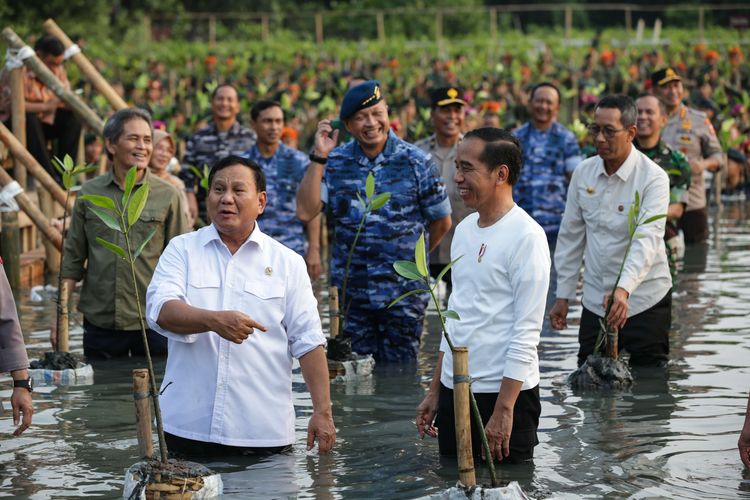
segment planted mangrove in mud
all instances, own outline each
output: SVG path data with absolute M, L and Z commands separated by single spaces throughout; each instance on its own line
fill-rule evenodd
M 646 214 L 641 214 L 640 199 L 640 193 L 636 191 L 634 197 L 634 202 L 631 206 L 628 215 L 628 241 L 616 279 L 607 299 L 604 318 L 599 320 L 600 330 L 595 344 L 594 351 L 581 366 L 569 376 L 569 382 L 573 387 L 582 388 L 610 388 L 614 389 L 627 387 L 632 384 L 632 376 L 628 367 L 619 357 L 618 344 L 619 329 L 609 324 L 608 319 L 613 303 L 615 292 L 618 287 L 628 255 L 634 240 L 644 236 L 636 232 L 641 227 L 667 217 L 667 214 L 659 214 L 646 218 Z
M 460 320 L 459 315 L 454 311 L 442 308 L 437 292 L 438 285 L 443 277 L 462 256 L 458 257 L 450 262 L 441 270 L 434 283 L 431 285 L 427 261 L 428 251 L 423 231 L 416 243 L 415 250 L 415 261 L 400 260 L 393 263 L 394 270 L 401 276 L 409 280 L 420 282 L 425 288 L 414 289 L 403 294 L 392 301 L 388 307 L 392 306 L 408 296 L 420 293 L 429 293 L 432 301 L 437 311 L 441 326 L 442 334 L 453 354 L 456 349 L 447 331 L 445 324 L 446 318 Z M 484 426 L 473 392 L 469 389 L 471 412 L 480 436 L 493 488 L 498 484 L 491 453 Z

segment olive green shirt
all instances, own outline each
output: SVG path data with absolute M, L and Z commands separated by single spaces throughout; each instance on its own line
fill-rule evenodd
M 116 183 L 111 171 L 85 183 L 80 191 L 72 213 L 70 228 L 65 239 L 62 269 L 62 277 L 83 281 L 78 309 L 90 323 L 101 328 L 119 330 L 140 330 L 140 324 L 131 271 L 129 264 L 95 241 L 98 236 L 125 249 L 124 235 L 106 226 L 88 207 L 92 203 L 80 199 L 80 195 L 94 194 L 112 198 L 119 206 L 124 192 Z M 131 250 L 135 251 L 154 227 L 159 228 L 136 260 L 135 272 L 141 306 L 144 315 L 146 291 L 161 254 L 171 238 L 187 231 L 180 194 L 172 185 L 152 175 L 146 170 L 142 182 L 150 182 L 150 192 L 145 206 L 139 219 L 131 229 L 129 235 Z

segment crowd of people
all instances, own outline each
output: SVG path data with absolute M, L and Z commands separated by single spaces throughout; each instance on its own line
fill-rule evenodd
M 169 355 L 162 389 L 165 426 L 170 449 L 187 457 L 284 450 L 294 443 L 291 367 L 297 357 L 314 401 L 307 446 L 316 440 L 324 453 L 335 441 L 323 332 L 311 285 L 322 275 L 321 213 L 331 228 L 330 284 L 346 288 L 342 331 L 356 352 L 390 364 L 416 361 L 425 322 L 427 297 L 393 269 L 394 261 L 411 260 L 418 237 L 424 233 L 430 252 L 430 273 L 444 276 L 450 291 L 448 306 L 461 318 L 447 321 L 448 334 L 470 348 L 469 369 L 494 458 L 515 462 L 533 459 L 540 413 L 538 344 L 546 311 L 553 329 L 564 329 L 583 265 L 583 311 L 579 332 L 579 367 L 595 350 L 603 321 L 615 329 L 631 364 L 665 368 L 668 360 L 673 286 L 684 246 L 704 243 L 709 233 L 705 176 L 725 171 L 728 190 L 747 186 L 748 117 L 745 66 L 729 63 L 730 73 L 722 76 L 709 50 L 702 68 L 663 65 L 657 52 L 642 55 L 627 78 L 613 68 L 613 52 L 591 53 L 576 87 L 583 133 L 558 121 L 567 83 L 555 77 L 555 65 L 545 57 L 518 82 L 486 80 L 470 87 L 460 87 L 460 65 L 436 61 L 425 78 L 409 90 L 398 87 L 398 64 L 361 68 L 368 77 L 341 73 L 344 89 L 336 110 L 306 109 L 307 120 L 317 125 L 307 148 L 298 107 L 302 85 L 338 88 L 334 82 L 298 80 L 293 72 L 263 95 L 253 94 L 248 122 L 242 120 L 240 103 L 256 86 L 222 81 L 209 89 L 210 115 L 183 138 L 175 135 L 177 115 L 159 109 L 160 79 L 154 74 L 142 105 L 110 114 L 100 143 L 109 171 L 84 183 L 81 194 L 121 199 L 127 170 L 136 166 L 138 185 L 147 182 L 152 190 L 133 234 L 137 241 L 154 234 L 139 254 L 134 284 L 125 263 L 96 241 L 113 233 L 82 197 L 77 199 L 65 241 L 61 277 L 72 285 L 82 281 L 78 310 L 83 314 L 84 355 L 91 360 L 142 354 L 136 289 L 144 301 L 151 354 Z M 438 434 L 441 454 L 454 455 L 452 351 L 444 340 L 429 392 L 416 411 L 419 434 Z M 32 73 L 25 70 L 28 128 L 46 141 L 54 138 L 55 122 L 72 116 Z M 40 59 L 63 76 L 61 43 L 44 36 L 35 47 Z M 369 214 L 361 198 L 370 190 L 368 175 L 389 199 Z M 413 127 L 420 108 L 427 108 L 431 134 Z M 722 144 L 713 124 L 728 114 L 736 119 L 726 128 Z M 634 240 L 630 230 L 633 213 L 647 222 Z M 713 89 L 724 89 L 728 108 L 716 108 Z M 590 102 L 586 78 L 605 86 Z M 88 137 L 85 153 L 95 155 L 97 138 Z M 448 275 L 441 267 L 460 257 Z M 746 431 L 739 444 L 747 460 Z M 391 76 L 388 86 L 372 77 Z M 730 50 L 731 62 L 743 53 Z

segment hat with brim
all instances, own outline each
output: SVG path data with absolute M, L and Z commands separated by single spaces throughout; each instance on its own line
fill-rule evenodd
M 342 121 L 346 120 L 359 111 L 375 105 L 382 100 L 382 96 L 378 80 L 370 80 L 350 88 L 346 93 L 341 104 L 340 117 Z
M 467 105 L 467 102 L 460 98 L 462 91 L 456 87 L 440 87 L 442 88 L 431 89 L 430 94 L 432 107 L 438 107 L 447 106 L 453 104 Z
M 673 68 L 669 67 L 654 72 L 651 76 L 652 85 L 657 85 L 662 86 L 674 81 L 682 81 L 681 77 L 675 72 Z

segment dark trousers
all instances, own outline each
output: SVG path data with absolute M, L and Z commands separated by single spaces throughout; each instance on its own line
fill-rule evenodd
M 541 408 L 538 386 L 520 392 L 513 410 L 513 423 L 510 440 L 510 455 L 503 459 L 503 463 L 518 463 L 533 459 L 534 447 L 539 443 L 537 433 Z M 441 384 L 436 422 L 438 433 L 439 450 L 441 455 L 452 456 L 457 456 L 453 395 L 454 391 Z M 493 412 L 498 393 L 475 393 L 475 397 L 483 423 L 485 427 Z M 481 456 L 482 448 L 480 437 L 472 416 L 471 422 L 472 450 L 473 455 L 477 457 Z
M 671 325 L 671 315 L 672 293 L 671 289 L 657 304 L 646 310 L 627 319 L 625 325 L 620 331 L 618 337 L 618 350 L 626 350 L 630 355 L 630 364 L 636 366 L 664 366 L 668 363 L 669 347 L 669 333 Z M 582 365 L 588 356 L 593 353 L 595 345 L 600 329 L 600 317 L 584 307 L 581 318 L 579 336 L 578 367 Z
M 57 109 L 52 126 L 42 122 L 35 113 L 26 113 L 26 132 L 27 148 L 30 153 L 39 163 L 57 182 L 61 184 L 61 176 L 53 165 L 47 147 L 47 140 L 57 141 L 53 146 L 53 156 L 57 156 L 61 161 L 67 153 L 75 162 L 77 157 L 81 127 L 81 123 L 71 110 L 65 109 Z M 11 127 L 11 122 L 7 121 L 6 126 Z
M 705 208 L 695 210 L 685 211 L 679 221 L 679 228 L 683 230 L 685 243 L 690 244 L 699 243 L 707 240 L 709 234 L 708 219 L 707 208 Z
M 279 453 L 287 452 L 292 449 L 292 445 L 273 447 L 240 447 L 232 446 L 216 443 L 194 440 L 177 436 L 165 432 L 165 439 L 170 455 L 179 458 L 205 458 L 238 456 L 259 455 L 269 455 Z
M 84 318 L 83 327 L 84 333 L 83 344 L 85 357 L 89 359 L 109 359 L 118 357 L 137 356 L 144 356 L 145 352 L 141 330 L 126 331 L 101 328 L 91 323 Z M 146 332 L 151 356 L 163 357 L 167 355 L 168 340 L 163 336 L 147 328 Z

